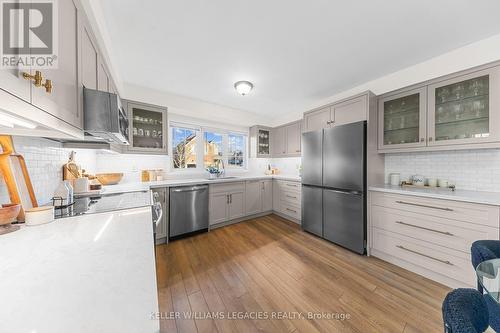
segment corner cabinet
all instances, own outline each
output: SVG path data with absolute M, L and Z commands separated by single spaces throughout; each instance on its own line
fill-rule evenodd
M 426 114 L 427 109 L 426 105 L 427 101 L 426 87 L 419 88 L 379 99 L 379 115 L 378 119 L 379 123 L 378 141 L 379 145 L 379 149 L 422 147 L 426 147 Z
M 129 137 L 130 143 L 125 152 L 132 153 L 163 154 L 168 154 L 167 136 L 168 138 L 167 115 L 167 108 L 133 101 L 125 101 L 127 112 L 129 119 Z
M 272 129 L 267 127 L 259 126 L 252 126 L 250 129 L 249 141 L 250 153 L 250 157 L 263 158 L 267 158 L 271 157 L 271 141 Z
M 415 88 L 403 89 L 395 93 L 389 93 L 379 97 L 378 120 L 378 148 L 380 153 L 415 151 L 425 151 L 457 149 L 491 148 L 500 147 L 500 65 L 495 65 L 484 66 L 439 78 L 423 83 Z

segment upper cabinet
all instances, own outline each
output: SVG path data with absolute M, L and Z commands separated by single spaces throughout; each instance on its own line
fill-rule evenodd
M 500 141 L 500 66 L 490 69 L 477 72 L 429 85 L 428 90 L 429 96 L 428 111 L 429 117 L 428 121 L 429 125 L 428 142 L 429 146 L 436 146 L 496 142 Z
M 492 67 L 484 66 L 479 69 L 474 69 L 432 80 L 420 86 L 394 94 L 390 93 L 379 97 L 378 121 L 379 125 L 378 136 L 378 142 L 379 152 L 385 153 L 407 151 L 414 151 L 500 147 L 500 66 Z
M 273 157 L 285 156 L 286 154 L 286 133 L 284 125 L 273 129 L 272 145 L 273 147 Z
M 83 119 L 82 110 L 78 102 L 79 97 L 78 88 L 78 25 L 78 6 L 72 1 L 60 1 L 58 4 L 58 22 L 59 26 L 58 33 L 58 66 L 54 69 L 41 69 L 44 83 L 44 86 L 38 87 L 33 86 L 32 93 L 32 104 L 66 122 L 78 128 L 83 128 Z
M 127 146 L 127 152 L 155 154 L 167 154 L 167 108 L 152 105 L 133 101 L 126 101 L 127 112 L 129 119 L 130 146 Z
M 364 94 L 349 98 L 315 110 L 304 113 L 304 132 L 307 132 L 330 128 L 336 126 L 355 122 L 367 120 L 369 98 L 368 93 L 364 93 Z
M 267 158 L 271 157 L 271 128 L 260 126 L 253 126 L 250 128 L 249 143 L 250 153 L 250 157 Z
M 287 157 L 300 156 L 301 150 L 301 120 L 281 126 L 277 127 L 273 129 L 272 141 L 273 149 L 273 157 Z
M 422 147 L 426 145 L 426 106 L 427 100 L 425 87 L 385 97 L 379 99 L 379 115 L 378 119 L 379 123 L 379 149 L 390 149 L 394 147 Z

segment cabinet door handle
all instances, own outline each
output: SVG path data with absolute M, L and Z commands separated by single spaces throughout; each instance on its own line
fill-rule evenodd
M 226 195 L 227 199 L 227 202 L 225 203 L 229 204 L 230 203 L 229 200 L 229 195 Z
M 286 210 L 296 213 L 297 213 L 297 211 L 289 208 L 286 208 Z
M 45 83 L 41 85 L 44 87 L 45 87 L 45 91 L 50 94 L 52 91 L 53 86 L 52 84 L 52 80 L 48 79 L 46 79 Z
M 412 227 L 429 231 L 446 235 L 450 236 L 454 236 L 455 235 L 449 232 L 441 231 L 429 228 L 423 227 L 416 225 L 407 223 L 400 221 L 396 221 L 396 223 L 403 225 Z
M 297 185 L 289 184 L 285 184 L 288 186 L 293 187 L 297 187 Z
M 429 137 L 429 141 L 432 142 L 433 140 L 433 138 L 431 137 Z
M 295 196 L 286 195 L 286 197 L 296 199 L 298 198 Z
M 422 138 L 421 137 L 420 142 L 424 142 L 425 140 L 426 139 Z
M 449 261 L 436 258 L 419 252 L 414 250 L 409 249 L 401 245 L 397 245 L 396 247 L 412 253 L 428 258 L 445 264 L 453 266 L 454 264 Z
M 447 211 L 452 211 L 454 210 L 450 208 L 440 207 L 433 206 L 421 204 L 407 202 L 401 201 L 396 201 L 396 203 L 407 205 L 411 205 L 421 207 L 435 209 Z
M 231 205 L 232 201 L 232 194 L 229 195 L 230 202 L 229 202 Z
M 34 81 L 34 85 L 39 88 L 42 84 L 43 79 L 42 74 L 40 71 L 35 71 L 35 75 L 32 75 L 26 72 L 23 72 L 22 74 L 24 79 Z
M 297 153 L 301 151 L 300 150 L 296 150 Z

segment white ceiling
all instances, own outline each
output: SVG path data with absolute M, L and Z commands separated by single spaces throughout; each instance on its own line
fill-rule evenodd
M 475 41 L 500 33 L 500 0 L 421 0 L 417 1 L 395 0 L 254 0 L 250 1 L 232 0 L 105 0 L 101 4 L 111 42 L 108 46 L 115 66 L 124 82 L 156 89 L 274 117 L 290 112 L 304 111 L 315 102 L 365 82 L 420 62 Z M 255 89 L 249 96 L 238 96 L 232 85 L 240 79 L 254 82 Z

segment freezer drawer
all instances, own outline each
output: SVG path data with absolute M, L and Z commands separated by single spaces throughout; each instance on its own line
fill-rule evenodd
M 323 236 L 324 238 L 358 253 L 363 254 L 365 251 L 366 229 L 365 206 L 364 195 L 325 189 L 323 191 Z
M 170 238 L 197 231 L 201 230 L 208 229 L 209 220 L 208 217 L 208 185 L 197 185 L 199 186 L 179 187 L 170 188 L 170 211 L 169 236 Z
M 302 217 L 301 221 L 302 229 L 309 232 L 321 237 L 323 236 L 323 218 L 322 203 L 323 189 L 318 187 L 302 186 Z

